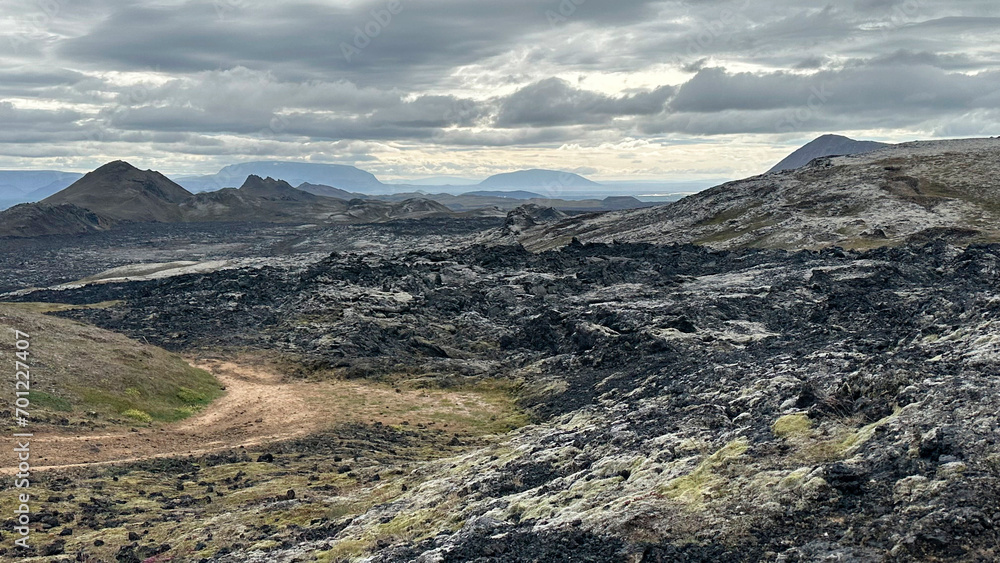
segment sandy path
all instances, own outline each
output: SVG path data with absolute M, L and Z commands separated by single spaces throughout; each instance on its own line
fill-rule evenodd
M 389 385 L 345 380 L 314 382 L 284 382 L 279 374 L 257 366 L 222 360 L 189 360 L 192 365 L 212 372 L 226 388 L 225 394 L 198 414 L 180 422 L 133 430 L 125 428 L 89 434 L 79 430 L 49 427 L 35 432 L 31 445 L 33 471 L 124 463 L 164 457 L 182 457 L 293 439 L 348 422 L 372 424 L 424 426 L 446 432 L 458 431 L 455 425 L 448 431 L 449 423 L 471 429 L 475 423 L 496 414 L 496 407 L 473 392 L 395 388 Z M 0 468 L 0 475 L 16 474 L 15 463 L 9 463 Z
M 282 383 L 279 375 L 225 361 L 205 360 L 191 364 L 212 372 L 226 388 L 226 393 L 203 412 L 176 424 L 100 435 L 47 433 L 37 433 L 32 441 L 32 453 L 37 455 L 33 464 L 35 471 L 57 468 L 79 467 L 166 457 L 202 454 L 242 446 L 250 446 L 305 435 L 319 428 L 322 417 L 311 416 L 305 397 L 314 389 L 302 383 Z M 0 474 L 12 472 L 0 469 Z

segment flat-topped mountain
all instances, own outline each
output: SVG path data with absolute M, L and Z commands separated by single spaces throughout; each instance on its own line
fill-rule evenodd
M 385 187 L 373 174 L 353 166 L 329 164 L 273 161 L 262 161 L 235 164 L 224 167 L 218 173 L 204 176 L 187 176 L 177 177 L 177 182 L 194 192 L 219 190 L 223 188 L 241 186 L 251 176 L 279 178 L 294 186 L 305 183 L 332 186 L 342 189 L 364 193 L 373 193 L 384 191 Z
M 900 244 L 910 238 L 944 232 L 970 240 L 1000 241 L 1000 138 L 905 143 L 858 155 L 820 159 L 801 169 L 767 174 L 721 185 L 664 206 L 576 217 L 527 231 L 520 241 L 536 251 L 566 245 L 575 237 L 582 241 L 608 242 L 619 241 L 704 244 L 718 248 L 759 247 L 794 249 L 834 246 L 865 248 Z
M 487 189 L 504 189 L 527 190 L 547 187 L 551 189 L 578 188 L 589 188 L 600 187 L 600 184 L 573 173 L 552 170 L 532 169 L 494 175 L 482 181 L 478 186 Z
M 860 154 L 892 146 L 888 144 L 871 141 L 857 141 L 844 136 L 829 134 L 819 137 L 795 151 L 772 168 L 768 172 L 796 169 L 806 165 L 811 161 L 817 158 L 832 156 Z
M 87 174 L 67 188 L 43 200 L 47 204 L 72 204 L 117 220 L 148 222 L 169 222 L 182 220 L 178 204 L 190 198 L 192 194 L 160 173 L 150 170 L 143 171 L 123 161 L 113 161 Z

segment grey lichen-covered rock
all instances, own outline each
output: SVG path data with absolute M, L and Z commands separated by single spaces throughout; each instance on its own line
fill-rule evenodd
M 503 231 L 504 235 L 519 235 L 530 228 L 547 223 L 550 223 L 568 217 L 565 213 L 551 207 L 545 207 L 535 204 L 528 204 L 521 205 L 508 213 L 504 224 Z
M 1000 493 L 1000 322 L 1000 245 L 957 247 L 937 239 L 929 244 L 855 251 L 712 250 L 691 245 L 573 244 L 557 252 L 532 253 L 518 246 L 472 246 L 389 252 L 342 252 L 307 265 L 232 269 L 136 283 L 114 283 L 24 295 L 18 299 L 121 303 L 113 307 L 60 313 L 124 331 L 175 349 L 246 347 L 296 354 L 346 377 L 378 378 L 393 369 L 445 386 L 498 378 L 514 383 L 534 423 L 462 453 L 406 466 L 406 488 L 373 500 L 328 528 L 303 523 L 300 543 L 270 546 L 265 554 L 245 544 L 215 558 L 219 561 L 290 561 L 296 558 L 352 557 L 367 561 L 991 561 L 997 558 Z

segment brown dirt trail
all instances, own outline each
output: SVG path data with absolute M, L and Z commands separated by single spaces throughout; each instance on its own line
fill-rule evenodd
M 73 434 L 57 431 L 36 432 L 31 447 L 38 457 L 34 459 L 34 471 L 135 461 L 154 458 L 201 454 L 242 446 L 248 447 L 307 434 L 320 428 L 322 417 L 313 416 L 305 397 L 316 391 L 316 384 L 296 383 L 283 383 L 280 376 L 260 369 L 217 360 L 190 362 L 196 367 L 210 371 L 226 388 L 226 393 L 200 413 L 174 424 L 96 435 L 77 432 Z
M 329 429 L 348 422 L 393 425 L 425 425 L 429 428 L 450 428 L 456 433 L 461 425 L 479 435 L 484 433 L 473 428 L 504 408 L 474 392 L 399 388 L 371 382 L 332 380 L 319 382 L 287 381 L 279 374 L 262 367 L 228 360 L 189 360 L 191 365 L 211 372 L 225 387 L 225 394 L 194 416 L 175 423 L 91 433 L 57 427 L 36 430 L 31 445 L 33 471 L 86 467 L 170 457 L 196 455 L 287 440 Z M 0 475 L 15 474 L 14 463 L 0 469 Z

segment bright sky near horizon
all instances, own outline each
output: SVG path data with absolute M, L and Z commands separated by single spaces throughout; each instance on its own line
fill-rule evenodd
M 356 1 L 164 0 L 149 2 L 98 0 L 0 0 L 0 169 L 90 170 L 114 158 L 173 174 L 214 172 L 230 163 L 253 160 L 294 160 L 357 165 L 387 180 L 440 176 L 478 178 L 515 169 L 542 168 L 574 171 L 599 180 L 689 180 L 742 177 L 763 172 L 797 147 L 825 132 L 888 142 L 1000 134 L 1000 4 L 994 0 L 850 0 L 846 2 L 718 0 L 394 0 Z

